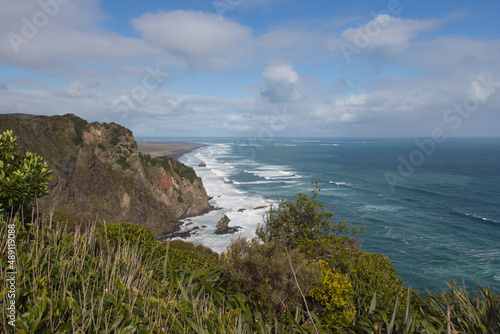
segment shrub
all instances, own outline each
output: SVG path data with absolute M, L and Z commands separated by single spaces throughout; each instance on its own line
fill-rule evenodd
M 364 299 L 369 300 L 377 293 L 377 308 L 384 310 L 392 310 L 394 306 L 396 298 L 399 295 L 401 309 L 399 315 L 403 314 L 406 296 L 403 292 L 403 282 L 396 273 L 396 269 L 392 265 L 387 256 L 374 253 L 368 253 L 362 250 L 353 253 L 345 251 L 337 252 L 331 262 L 338 272 L 342 273 L 348 277 L 356 293 L 357 299 L 360 301 Z
M 12 131 L 8 130 L 0 135 L 0 212 L 6 211 L 11 207 L 15 211 L 28 204 L 33 198 L 40 197 L 48 193 L 48 183 L 51 178 L 51 171 L 44 159 L 36 154 L 27 151 L 24 156 L 18 151 L 17 138 Z
M 127 243 L 134 246 L 137 246 L 139 252 L 142 252 L 144 258 L 150 256 L 158 258 L 166 254 L 158 241 L 152 232 L 146 229 L 141 225 L 124 222 L 116 223 L 102 225 L 98 230 L 97 233 L 101 238 L 105 238 L 110 245 L 114 246 Z
M 275 315 L 283 315 L 287 309 L 292 310 L 301 307 L 303 300 L 294 276 L 296 276 L 303 294 L 306 295 L 312 286 L 319 281 L 321 271 L 317 264 L 308 262 L 304 256 L 296 250 L 288 252 L 283 246 L 275 243 L 261 243 L 256 239 L 248 240 L 241 237 L 231 243 L 227 251 L 222 256 L 225 261 L 223 268 L 225 274 L 230 283 L 229 289 L 235 292 L 240 292 L 245 294 Z
M 165 250 L 168 246 L 169 253 L 169 257 L 174 267 L 181 267 L 189 271 L 202 268 L 215 266 L 219 266 L 219 255 L 208 247 L 201 245 L 195 245 L 192 243 L 179 240 L 172 240 L 162 245 Z
M 295 194 L 295 202 L 281 200 L 276 213 L 272 205 L 269 212 L 264 218 L 264 224 L 257 227 L 256 234 L 259 239 L 265 242 L 273 241 L 276 242 L 282 242 L 289 248 L 295 248 L 300 241 L 304 239 L 313 240 L 323 235 L 351 235 L 353 239 L 357 240 L 361 234 L 362 228 L 349 227 L 345 221 L 337 223 L 330 219 L 334 214 L 324 210 L 323 204 L 316 200 L 320 190 L 317 186 L 317 181 L 311 199 L 307 194 L 299 193 Z
M 319 305 L 317 307 L 320 318 L 325 325 L 330 328 L 341 326 L 342 327 L 352 327 L 356 312 L 354 302 L 354 289 L 348 278 L 338 272 L 334 272 L 326 262 L 320 260 L 319 265 L 322 271 L 321 278 L 321 284 L 317 286 L 308 293 Z

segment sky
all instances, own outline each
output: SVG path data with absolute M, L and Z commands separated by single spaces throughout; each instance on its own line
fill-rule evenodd
M 288 0 L 180 0 L 0 0 L 0 113 L 23 113 L 45 115 L 75 114 L 89 121 L 115 122 L 127 127 L 138 137 L 241 137 L 263 139 L 283 137 L 484 137 L 500 137 L 500 1 L 421 0 L 349 1 L 327 0 L 310 1 Z

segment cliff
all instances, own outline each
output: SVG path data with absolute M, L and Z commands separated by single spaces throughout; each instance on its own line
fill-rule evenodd
M 11 129 L 18 138 L 19 148 L 23 151 L 32 151 L 44 157 L 53 171 L 49 194 L 38 200 L 38 208 L 44 211 L 54 210 L 64 216 L 95 218 L 96 216 L 109 222 L 124 221 L 141 224 L 150 229 L 158 236 L 176 229 L 177 225 L 176 220 L 184 217 L 202 214 L 210 209 L 207 195 L 200 178 L 196 176 L 194 170 L 169 157 L 152 158 L 139 152 L 131 131 L 115 123 L 88 122 L 72 114 L 61 116 L 0 115 L 0 132 Z

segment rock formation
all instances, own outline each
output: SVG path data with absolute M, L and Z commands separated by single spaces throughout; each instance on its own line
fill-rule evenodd
M 11 129 L 18 138 L 19 148 L 23 151 L 29 150 L 44 157 L 53 171 L 49 194 L 38 200 L 38 208 L 43 211 L 54 210 L 68 216 L 80 216 L 84 214 L 91 219 L 98 217 L 109 222 L 125 221 L 144 225 L 158 235 L 175 230 L 179 224 L 175 220 L 201 214 L 211 209 L 202 181 L 195 173 L 193 169 L 169 157 L 154 158 L 140 153 L 131 131 L 115 123 L 88 122 L 72 114 L 61 116 L 36 116 L 20 114 L 10 115 L 0 115 L 0 132 Z
M 229 234 L 237 232 L 242 227 L 238 226 L 230 227 L 228 225 L 230 221 L 230 219 L 226 216 L 228 215 L 224 215 L 218 222 L 216 226 L 216 231 L 213 233 L 218 234 Z

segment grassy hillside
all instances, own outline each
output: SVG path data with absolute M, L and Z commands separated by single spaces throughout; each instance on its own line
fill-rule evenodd
M 499 333 L 500 297 L 487 288 L 479 287 L 478 292 L 470 292 L 451 282 L 449 291 L 438 294 L 427 293 L 422 296 L 400 285 L 394 296 L 394 304 L 381 306 L 377 302 L 377 294 L 368 299 L 359 297 L 365 294 L 351 277 L 339 275 L 335 270 L 326 276 L 299 252 L 289 252 L 275 244 L 236 240 L 228 252 L 220 256 L 203 247 L 177 241 L 166 244 L 158 243 L 152 233 L 136 225 L 124 223 L 99 226 L 95 223 L 70 231 L 63 223 L 49 220 L 26 222 L 4 216 L 0 225 L 0 252 L 2 275 L 0 282 L 3 307 L 5 311 L 9 304 L 8 265 L 8 241 L 9 225 L 15 224 L 17 254 L 15 303 L 16 327 L 21 333 L 252 333 L 342 333 L 448 333 Z M 6 311 L 0 321 L 0 330 L 6 333 L 12 331 Z M 250 286 L 244 282 L 247 277 L 235 274 L 243 268 L 255 279 Z

